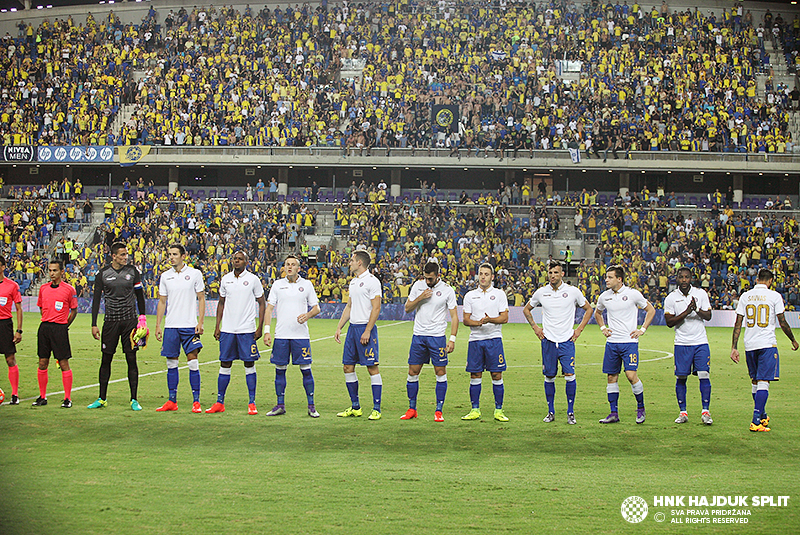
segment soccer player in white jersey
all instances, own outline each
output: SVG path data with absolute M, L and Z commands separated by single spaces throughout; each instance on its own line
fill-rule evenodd
M 249 397 L 248 415 L 258 414 L 255 402 L 257 380 L 255 363 L 260 357 L 256 342 L 262 336 L 266 305 L 262 283 L 256 275 L 246 270 L 248 258 L 244 252 L 236 251 L 231 260 L 234 270 L 224 275 L 221 279 L 214 337 L 220 344 L 220 367 L 218 381 L 218 399 L 205 413 L 220 413 L 225 411 L 224 401 L 227 388 L 230 382 L 231 369 L 233 361 L 238 359 L 243 361 Z
M 448 355 L 454 351 L 458 328 L 457 301 L 454 289 L 440 279 L 440 268 L 438 262 L 428 261 L 423 268 L 423 280 L 416 281 L 411 287 L 405 307 L 406 314 L 416 310 L 412 342 L 409 350 L 407 388 L 410 409 L 400 418 L 405 420 L 417 417 L 417 398 L 419 387 L 419 376 L 423 365 L 429 362 L 433 364 L 436 377 L 436 407 L 433 421 L 444 422 L 443 409 L 447 388 L 446 367 L 448 363 Z M 449 314 L 451 326 L 449 341 L 445 336 Z
M 199 401 L 201 382 L 199 368 L 198 355 L 203 346 L 199 338 L 203 333 L 203 321 L 205 313 L 205 289 L 203 277 L 200 271 L 185 264 L 186 250 L 182 244 L 171 244 L 168 249 L 168 258 L 172 267 L 160 276 L 155 335 L 156 339 L 162 342 L 162 354 L 167 360 L 168 401 L 156 411 L 178 411 L 177 398 L 177 390 L 179 382 L 178 362 L 181 346 L 186 354 L 189 371 L 189 379 L 193 397 L 192 413 L 201 413 L 202 409 Z M 164 330 L 160 329 L 164 321 Z
M 319 302 L 312 283 L 299 275 L 300 263 L 297 256 L 289 254 L 284 261 L 286 276 L 274 282 L 268 294 L 265 316 L 266 322 L 264 340 L 267 346 L 272 345 L 270 330 L 273 307 L 277 318 L 275 333 L 275 339 L 270 362 L 276 365 L 275 387 L 277 396 L 277 404 L 266 416 L 278 416 L 286 413 L 284 400 L 286 385 L 286 372 L 291 355 L 292 365 L 298 365 L 301 371 L 303 384 L 307 398 L 309 416 L 316 419 L 320 416 L 315 407 L 314 394 L 314 380 L 311 370 L 312 358 L 309 331 L 307 321 L 320 313 Z
M 566 380 L 567 414 L 567 424 L 575 424 L 574 401 L 576 393 L 575 360 L 575 343 L 592 317 L 592 308 L 579 289 L 563 281 L 563 267 L 558 261 L 552 261 L 548 268 L 549 284 L 537 289 L 523 310 L 523 314 L 541 343 L 545 395 L 548 405 L 548 413 L 542 421 L 549 423 L 555 420 L 554 400 L 555 396 L 555 378 L 557 374 L 559 362 Z M 543 312 L 542 327 L 536 324 L 531 311 L 540 304 Z M 576 308 L 581 308 L 585 311 L 578 327 L 574 329 Z
M 509 421 L 503 410 L 504 386 L 502 374 L 507 367 L 502 340 L 502 325 L 508 322 L 509 309 L 505 292 L 493 286 L 494 270 L 491 264 L 485 263 L 480 265 L 478 272 L 479 278 L 479 287 L 467 293 L 464 298 L 463 315 L 463 324 L 471 329 L 469 338 L 466 371 L 470 373 L 470 388 L 471 410 L 461 420 L 476 420 L 481 418 L 480 401 L 483 370 L 491 373 L 495 403 L 494 418 L 499 421 Z
M 349 300 L 343 311 L 334 336 L 337 343 L 342 343 L 340 336 L 344 324 L 350 322 L 344 342 L 342 361 L 346 384 L 352 406 L 336 415 L 340 417 L 358 417 L 362 415 L 358 392 L 358 380 L 354 365 L 359 364 L 366 367 L 370 376 L 373 398 L 373 409 L 369 416 L 369 420 L 380 420 L 381 414 L 382 380 L 379 369 L 379 344 L 376 323 L 381 310 L 382 289 L 380 281 L 369 272 L 371 260 L 368 252 L 361 250 L 354 252 L 349 261 L 349 269 L 353 277 L 349 284 Z
M 623 366 L 637 402 L 637 424 L 644 423 L 646 417 L 643 392 L 643 385 L 637 374 L 639 360 L 638 339 L 645 333 L 655 314 L 655 309 L 639 291 L 624 285 L 625 270 L 622 266 L 617 265 L 608 267 L 605 278 L 607 289 L 599 297 L 595 312 L 595 318 L 602 332 L 607 339 L 603 363 L 603 373 L 608 374 L 607 393 L 611 413 L 599 422 L 605 424 L 616 423 L 620 421 L 618 414 L 619 387 L 618 382 L 619 374 Z M 641 328 L 637 328 L 638 309 L 646 309 L 646 315 Z M 603 310 L 607 311 L 607 324 L 603 317 Z
M 768 415 L 765 408 L 769 393 L 770 381 L 779 381 L 779 358 L 775 328 L 778 324 L 792 343 L 792 350 L 796 351 L 799 346 L 788 323 L 784 317 L 785 307 L 782 296 L 769 288 L 775 278 L 770 270 L 762 268 L 758 273 L 755 287 L 741 295 L 736 311 L 737 315 L 732 337 L 731 359 L 737 364 L 741 358 L 737 348 L 743 320 L 746 320 L 744 337 L 746 361 L 752 385 L 752 393 L 755 406 L 750 432 L 770 432 Z
M 688 422 L 688 417 L 686 396 L 687 392 L 687 377 L 693 373 L 698 376 L 702 407 L 701 422 L 710 426 L 713 422 L 709 410 L 711 394 L 710 369 L 710 351 L 704 321 L 709 321 L 712 316 L 710 301 L 705 290 L 692 286 L 692 271 L 686 267 L 681 267 L 677 273 L 678 288 L 669 294 L 664 300 L 664 313 L 667 326 L 675 329 L 674 358 L 676 381 L 676 393 L 680 414 L 674 422 L 680 424 Z

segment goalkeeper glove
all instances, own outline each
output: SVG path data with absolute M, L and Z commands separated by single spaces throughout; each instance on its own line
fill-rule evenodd
M 146 315 L 140 315 L 138 321 L 137 327 L 132 331 L 130 337 L 132 346 L 138 349 L 142 349 L 146 348 L 149 335 L 149 331 L 146 320 Z

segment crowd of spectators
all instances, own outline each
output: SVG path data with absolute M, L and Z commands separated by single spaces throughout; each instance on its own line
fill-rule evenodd
M 460 301 L 466 292 L 476 287 L 476 268 L 485 261 L 495 266 L 495 285 L 505 290 L 512 305 L 522 306 L 536 288 L 546 283 L 548 257 L 536 253 L 537 239 L 574 237 L 558 233 L 563 219 L 573 218 L 576 237 L 595 238 L 584 248 L 585 258 L 578 258 L 568 269 L 568 277 L 594 302 L 604 288 L 604 268 L 615 263 L 625 266 L 629 274 L 628 284 L 640 290 L 659 308 L 666 294 L 675 288 L 677 268 L 692 267 L 699 285 L 708 291 L 714 308 L 735 308 L 738 295 L 752 287 L 758 267 L 769 267 L 776 273 L 776 289 L 783 294 L 790 310 L 800 310 L 800 288 L 798 223 L 791 212 L 768 210 L 762 212 L 693 210 L 684 215 L 679 209 L 655 209 L 657 205 L 600 206 L 592 202 L 597 192 L 577 192 L 551 196 L 551 203 L 532 207 L 528 218 L 516 216 L 501 201 L 505 187 L 481 196 L 484 202 L 467 205 L 439 203 L 432 198 L 383 203 L 368 200 L 336 205 L 332 214 L 339 246 L 310 250 L 303 239 L 313 232 L 318 213 L 299 202 L 236 203 L 153 197 L 129 202 L 113 211 L 98 231 L 95 246 L 85 248 L 76 262 L 80 276 L 86 276 L 88 287 L 105 260 L 109 244 L 118 240 L 128 243 L 133 262 L 142 271 L 148 297 L 156 297 L 159 275 L 169 267 L 166 254 L 169 243 L 183 243 L 190 255 L 190 262 L 203 271 L 210 297 L 216 297 L 221 276 L 231 269 L 230 258 L 237 248 L 249 253 L 251 270 L 268 286 L 282 275 L 282 255 L 290 251 L 301 253 L 304 276 L 313 282 L 323 302 L 347 301 L 348 257 L 358 248 L 367 248 L 374 260 L 373 272 L 382 280 L 385 303 L 403 303 L 424 262 L 434 257 L 441 265 L 443 278 L 455 288 Z
M 543 3 L 494 0 L 484 2 L 395 0 L 349 4 L 265 8 L 258 12 L 209 5 L 157 14 L 152 8 L 141 24 L 122 24 L 113 12 L 99 21 L 89 14 L 84 25 L 69 19 L 43 23 L 37 28 L 21 23 L 18 37 L 7 35 L 0 44 L 0 133 L 5 144 L 119 144 L 304 146 L 335 146 L 369 151 L 370 147 L 446 147 L 459 156 L 483 152 L 502 158 L 509 151 L 565 148 L 571 143 L 596 156 L 626 156 L 630 150 L 789 152 L 795 148 L 788 127 L 789 112 L 800 96 L 796 89 L 774 84 L 763 40 L 772 38 L 794 63 L 800 60 L 796 49 L 800 20 L 787 21 L 768 12 L 757 20 L 738 3 L 717 13 L 694 10 L 674 11 L 664 2 L 659 6 L 591 1 L 581 5 L 565 0 Z M 456 131 L 448 132 L 431 119 L 432 105 L 457 107 Z M 134 116 L 116 132 L 110 122 L 122 103 L 135 104 Z M 581 63 L 580 79 L 570 84 L 561 77 L 561 59 Z M 355 65 L 361 72 L 359 80 L 341 80 L 338 73 Z M 767 73 L 765 94 L 757 94 L 756 73 Z M 144 77 L 134 81 L 130 67 L 146 70 Z

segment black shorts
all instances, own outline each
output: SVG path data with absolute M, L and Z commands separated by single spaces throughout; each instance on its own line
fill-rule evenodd
M 135 352 L 138 348 L 132 346 L 130 335 L 133 330 L 137 328 L 138 318 L 133 318 L 129 320 L 115 321 L 104 321 L 102 329 L 101 341 L 103 353 L 114 354 L 121 338 L 123 352 L 127 354 Z
M 11 318 L 0 320 L 0 354 L 8 355 L 17 353 L 16 346 L 14 342 L 14 331 L 13 322 Z
M 53 357 L 57 360 L 65 360 L 71 358 L 71 350 L 67 325 L 50 322 L 41 322 L 38 331 L 38 356 L 40 359 Z

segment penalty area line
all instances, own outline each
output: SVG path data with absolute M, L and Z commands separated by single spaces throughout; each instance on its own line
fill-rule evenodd
M 99 383 L 95 383 L 93 384 L 85 385 L 72 388 L 72 392 L 74 392 L 91 388 L 100 387 Z M 157 375 L 166 373 L 166 370 L 160 370 L 141 374 L 139 374 L 139 378 Z M 379 328 L 394 326 L 406 323 L 409 321 L 401 321 L 376 327 Z M 125 377 L 109 381 L 108 385 L 127 381 L 127 377 Z M 325 340 L 334 339 L 333 335 L 312 340 L 309 342 L 317 342 Z M 198 365 L 203 366 L 209 364 L 218 363 L 219 359 L 203 362 Z M 59 391 L 49 392 L 48 395 L 55 395 L 64 394 L 63 390 Z M 37 399 L 38 397 L 20 398 L 20 401 L 28 401 Z M 269 353 L 273 350 L 271 348 L 259 351 L 260 354 L 265 353 Z M 178 367 L 179 370 L 188 369 L 188 365 Z

